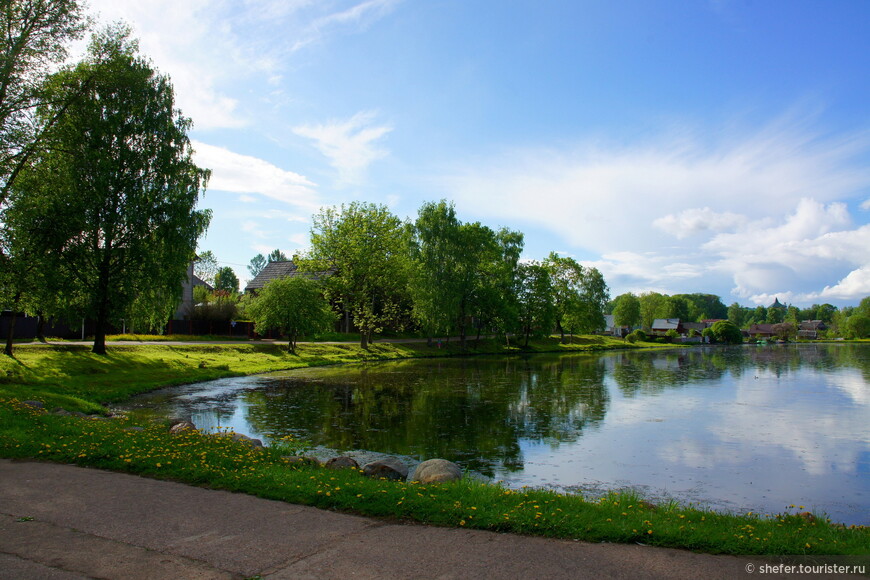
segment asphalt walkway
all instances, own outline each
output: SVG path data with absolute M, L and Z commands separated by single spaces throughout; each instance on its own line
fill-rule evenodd
M 649 578 L 685 579 L 752 578 L 744 570 L 759 563 L 758 559 L 709 555 L 637 545 L 596 544 L 384 521 L 118 473 L 59 464 L 0 460 L 0 579 L 68 580 L 87 578 L 135 580 L 155 579 L 322 579 L 339 578 L 418 579 L 516 579 Z

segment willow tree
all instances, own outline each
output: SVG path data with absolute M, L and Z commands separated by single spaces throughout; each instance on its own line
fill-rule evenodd
M 295 353 L 297 341 L 299 337 L 329 330 L 336 317 L 324 295 L 320 283 L 303 276 L 294 276 L 269 280 L 247 308 L 247 314 L 251 316 L 260 332 L 274 327 L 288 336 L 288 351 Z
M 45 266 L 58 274 L 68 313 L 95 321 L 94 353 L 105 354 L 105 335 L 109 324 L 133 316 L 150 323 L 165 321 L 177 305 L 188 264 L 193 257 L 197 241 L 207 227 L 211 213 L 195 209 L 210 172 L 195 165 L 187 133 L 192 123 L 175 108 L 173 88 L 167 77 L 159 74 L 138 52 L 138 46 L 125 27 L 112 27 L 94 36 L 84 61 L 53 74 L 46 83 L 46 103 L 37 109 L 39 119 L 58 119 L 45 134 L 45 151 L 36 156 L 34 165 L 21 173 L 11 192 L 9 212 L 17 226 L 26 228 L 34 244 L 44 251 Z M 66 107 L 62 117 L 57 118 L 58 106 Z

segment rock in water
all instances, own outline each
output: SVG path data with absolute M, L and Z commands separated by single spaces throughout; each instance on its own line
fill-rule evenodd
M 417 481 L 424 484 L 433 483 L 438 483 L 458 480 L 462 478 L 462 470 L 458 465 L 450 461 L 442 459 L 430 459 L 419 464 L 410 480 Z
M 375 461 L 367 464 L 363 467 L 363 472 L 365 476 L 376 478 L 382 478 L 394 480 L 403 480 L 407 478 L 408 474 L 408 467 L 402 462 L 397 459 L 388 457 L 384 459 Z

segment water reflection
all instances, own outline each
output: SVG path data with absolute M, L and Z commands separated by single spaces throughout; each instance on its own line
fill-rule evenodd
M 191 415 L 200 428 L 228 427 L 256 437 L 302 436 L 317 445 L 339 450 L 363 449 L 418 458 L 443 457 L 512 485 L 548 485 L 586 490 L 630 485 L 652 495 L 665 495 L 722 509 L 780 512 L 791 502 L 809 506 L 847 523 L 870 524 L 870 345 L 831 344 L 608 353 L 600 355 L 540 355 L 532 357 L 420 360 L 315 369 L 211 382 L 154 393 L 137 401 L 161 412 Z
M 544 361 L 533 361 L 515 358 L 474 360 L 466 359 L 416 361 L 370 365 L 357 369 L 322 369 L 284 376 L 264 383 L 260 389 L 242 395 L 248 409 L 247 420 L 254 431 L 271 436 L 296 435 L 309 439 L 315 444 L 337 449 L 367 449 L 422 458 L 444 457 L 491 476 L 498 470 L 514 471 L 522 468 L 521 439 L 554 443 L 577 441 L 584 429 L 603 420 L 609 399 L 604 384 L 605 367 L 599 357 L 562 357 Z

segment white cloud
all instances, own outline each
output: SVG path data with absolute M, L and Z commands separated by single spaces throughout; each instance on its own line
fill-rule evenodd
M 865 193 L 870 184 L 870 167 L 860 161 L 870 150 L 870 132 L 859 132 L 837 138 L 820 137 L 807 127 L 809 122 L 791 113 L 763 128 L 712 144 L 683 135 L 666 135 L 645 146 L 627 147 L 589 143 L 566 154 L 544 149 L 519 150 L 494 161 L 478 162 L 447 179 L 445 187 L 465 210 L 489 220 L 507 221 L 522 229 L 526 223 L 552 233 L 574 247 L 603 256 L 596 264 L 617 293 L 628 289 L 644 291 L 654 286 L 674 292 L 686 291 L 686 280 L 694 280 L 699 291 L 710 291 L 744 297 L 792 290 L 797 296 L 821 291 L 827 285 L 848 300 L 861 284 L 835 284 L 855 268 L 869 266 L 863 232 L 855 230 L 845 202 Z
M 171 76 L 179 106 L 186 116 L 192 118 L 197 129 L 238 128 L 251 125 L 255 117 L 262 114 L 260 102 L 280 106 L 289 99 L 282 91 L 273 89 L 282 81 L 284 71 L 291 65 L 291 56 L 296 49 L 348 29 L 361 29 L 390 12 L 398 0 L 368 0 L 337 9 L 332 2 L 314 2 L 307 0 L 246 0 L 242 2 L 227 0 L 150 0 L 144 1 L 90 0 L 91 9 L 103 23 L 122 20 L 131 25 L 142 49 L 160 71 Z M 78 51 L 85 50 L 82 42 Z
M 319 207 L 316 185 L 303 176 L 293 172 L 284 170 L 261 159 L 232 152 L 227 149 L 210 145 L 200 142 L 194 142 L 196 165 L 212 169 L 212 174 L 209 184 L 209 189 L 243 194 L 246 197 L 257 194 L 302 208 L 308 211 L 315 210 Z
M 862 298 L 866 296 L 870 296 L 870 264 L 852 271 L 848 275 L 833 286 L 826 286 L 818 295 L 819 298 L 841 299 L 853 300 Z
M 301 126 L 292 129 L 295 134 L 314 140 L 317 149 L 330 160 L 331 165 L 339 171 L 339 182 L 343 184 L 354 184 L 361 181 L 366 168 L 375 160 L 385 157 L 389 152 L 376 146 L 376 142 L 393 130 L 389 125 L 373 125 L 376 113 L 369 111 L 363 111 L 346 120 L 331 120 L 324 124 Z
M 745 216 L 731 212 L 715 212 L 708 207 L 685 210 L 677 214 L 669 214 L 653 221 L 653 225 L 679 239 L 683 239 L 690 236 L 710 231 L 723 231 L 735 229 L 745 224 L 747 220 Z

